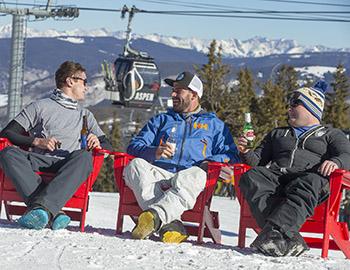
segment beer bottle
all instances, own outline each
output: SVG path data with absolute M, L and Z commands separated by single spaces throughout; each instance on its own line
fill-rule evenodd
M 167 140 L 167 142 L 171 145 L 173 152 L 174 153 L 175 153 L 176 147 L 177 126 L 175 124 L 172 128 Z
M 83 123 L 82 128 L 80 134 L 81 149 L 87 149 L 87 142 L 88 132 L 87 117 L 85 114 L 83 117 Z
M 243 129 L 243 135 L 247 140 L 248 141 L 247 146 L 248 149 L 252 149 L 254 145 L 254 141 L 255 137 L 253 127 L 251 123 L 251 114 L 249 113 L 245 113 L 245 123 Z

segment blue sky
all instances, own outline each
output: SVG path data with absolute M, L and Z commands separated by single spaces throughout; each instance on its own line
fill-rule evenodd
M 296 40 L 301 45 L 322 45 L 335 48 L 350 47 L 350 23 L 294 21 L 229 18 L 223 18 L 145 14 L 138 13 L 135 17 L 133 23 L 133 32 L 141 34 L 156 33 L 173 36 L 206 38 L 211 39 L 222 39 L 237 38 L 243 40 L 258 36 L 274 39 L 283 38 Z M 182 10 L 244 10 L 248 11 L 257 10 L 310 11 L 350 11 L 350 0 L 289 0 L 274 1 L 268 0 L 148 0 L 71 0 L 52 0 L 52 4 L 60 4 L 75 5 L 81 7 L 89 7 L 119 9 L 125 4 L 129 6 L 135 5 L 138 9 L 167 11 Z M 50 19 L 43 21 L 31 22 L 27 25 L 32 28 L 41 29 L 55 28 L 60 30 L 80 28 L 87 29 L 106 28 L 113 31 L 125 30 L 127 21 L 120 18 L 120 13 L 108 12 L 81 11 L 79 18 L 69 21 L 57 21 Z M 18 0 L 17 2 L 32 4 L 34 3 L 45 4 L 46 0 Z M 11 23 L 11 16 L 0 17 L 0 25 Z M 300 2 L 307 2 L 320 3 L 324 5 L 301 4 Z M 341 14 L 343 18 L 350 20 L 350 14 Z M 7 2 L 16 2 L 15 0 L 3 0 Z

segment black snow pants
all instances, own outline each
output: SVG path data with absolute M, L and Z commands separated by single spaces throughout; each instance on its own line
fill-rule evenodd
M 252 213 L 261 229 L 268 222 L 278 226 L 282 232 L 288 236 L 292 236 L 294 232 L 298 231 L 308 217 L 313 215 L 315 207 L 329 195 L 329 188 L 328 177 L 324 177 L 314 172 L 303 172 L 284 174 L 282 172 L 269 169 L 265 167 L 254 167 L 243 175 L 240 180 L 239 186 L 250 207 Z

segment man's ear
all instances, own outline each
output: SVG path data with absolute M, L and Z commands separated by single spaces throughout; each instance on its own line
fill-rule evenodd
M 192 96 L 191 100 L 194 100 L 198 98 L 198 94 L 194 91 L 192 91 Z
M 67 77 L 65 81 L 66 81 L 66 85 L 70 87 L 72 86 L 73 82 L 72 83 L 72 78 L 68 77 Z

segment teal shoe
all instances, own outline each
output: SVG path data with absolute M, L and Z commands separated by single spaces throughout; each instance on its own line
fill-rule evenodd
M 23 227 L 30 229 L 40 230 L 41 229 L 45 228 L 49 221 L 49 215 L 47 211 L 42 208 L 34 208 L 26 213 L 20 218 L 18 220 L 18 224 Z
M 71 220 L 70 217 L 63 213 L 58 213 L 60 214 L 56 215 L 52 222 L 51 227 L 52 230 L 56 230 L 65 229 L 69 224 Z

